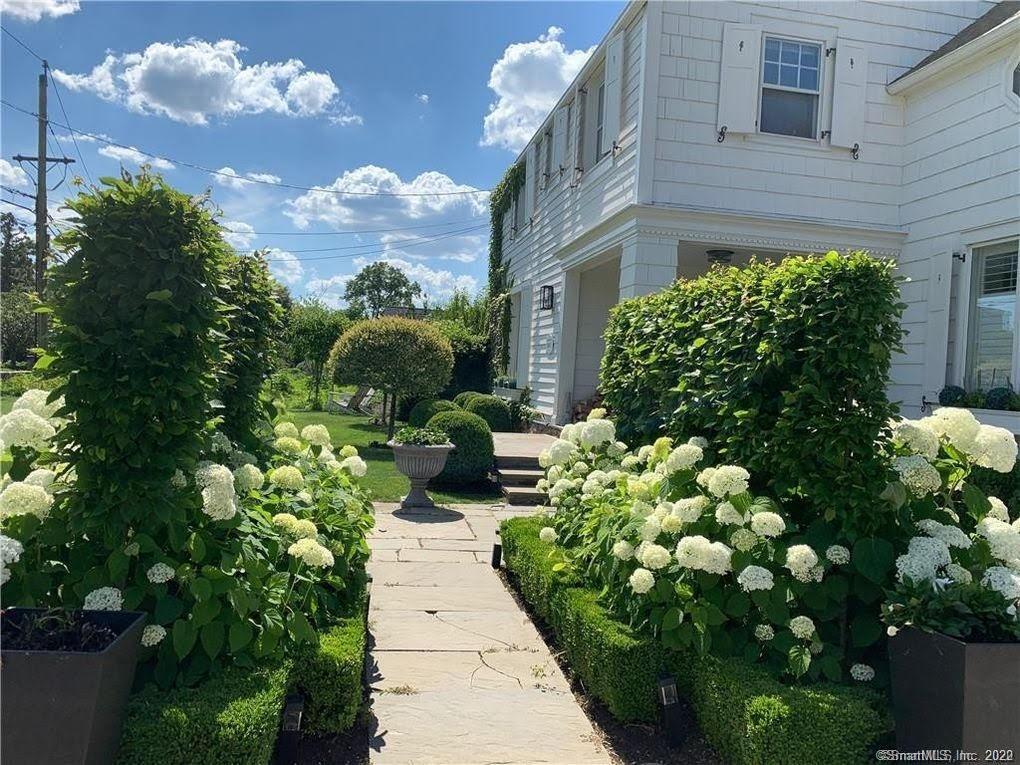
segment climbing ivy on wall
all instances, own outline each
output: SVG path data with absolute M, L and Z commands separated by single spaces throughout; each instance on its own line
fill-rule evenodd
M 509 290 L 512 285 L 509 273 L 509 262 L 503 261 L 503 220 L 526 181 L 526 166 L 523 160 L 510 167 L 490 195 L 490 216 L 491 226 L 489 248 L 489 263 L 488 282 L 489 306 L 488 328 L 493 350 L 493 365 L 495 374 L 505 374 L 509 363 L 509 340 L 511 319 Z

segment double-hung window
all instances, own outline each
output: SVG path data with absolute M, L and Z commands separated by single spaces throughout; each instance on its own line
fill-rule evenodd
M 791 40 L 766 35 L 763 53 L 759 128 L 761 132 L 813 139 L 817 138 L 822 67 L 822 44 Z
M 967 352 L 966 387 L 973 390 L 988 390 L 994 387 L 1015 386 L 1018 363 L 1017 352 L 1017 337 L 1018 267 L 1020 263 L 1017 240 L 976 248 L 973 251 L 974 264 L 972 273 Z
M 598 162 L 604 154 L 603 142 L 604 138 L 605 106 L 605 83 L 604 79 L 599 85 L 597 93 L 597 101 L 595 117 L 595 143 L 594 141 L 595 153 L 594 162 Z

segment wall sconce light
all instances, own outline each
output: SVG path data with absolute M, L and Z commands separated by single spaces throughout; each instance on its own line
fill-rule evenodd
M 541 287 L 540 296 L 540 306 L 542 310 L 552 310 L 554 302 L 554 287 L 551 285 L 546 285 Z
M 732 260 L 734 254 L 734 250 L 722 249 L 710 249 L 705 251 L 709 264 L 729 264 Z

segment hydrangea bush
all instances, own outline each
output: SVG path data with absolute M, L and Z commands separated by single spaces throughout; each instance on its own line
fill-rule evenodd
M 801 527 L 775 499 L 752 493 L 753 477 L 740 465 L 713 464 L 711 445 L 697 436 L 681 443 L 666 437 L 634 450 L 617 440 L 613 422 L 597 409 L 586 422 L 565 426 L 558 440 L 539 457 L 547 475 L 539 485 L 555 512 L 542 535 L 562 569 L 571 568 L 602 589 L 606 603 L 634 625 L 653 631 L 668 648 L 694 648 L 763 662 L 776 675 L 866 683 L 885 671 L 880 614 L 885 587 L 891 588 L 885 610 L 906 615 L 905 609 L 892 607 L 898 597 L 917 597 L 916 579 L 897 585 L 894 570 L 930 573 L 922 587 L 947 574 L 951 559 L 945 539 L 954 538 L 954 554 L 963 549 L 964 530 L 935 527 L 936 508 L 970 503 L 975 535 L 984 537 L 966 563 L 981 594 L 1015 628 L 1014 593 L 1018 566 L 1018 523 L 1011 524 L 1003 504 L 966 485 L 967 469 L 977 463 L 1010 470 L 1017 453 L 1012 437 L 976 424 L 965 432 L 970 456 L 955 449 L 945 430 L 963 417 L 943 410 L 934 423 L 896 425 L 896 454 L 891 456 L 890 485 L 876 504 L 909 528 L 894 538 L 841 537 L 840 526 L 823 518 Z M 927 530 L 922 540 L 906 541 L 915 527 Z M 953 517 L 942 511 L 938 523 L 949 524 Z
M 164 489 L 188 514 L 164 536 L 157 524 L 128 528 L 121 542 L 104 557 L 92 542 L 67 535 L 68 515 L 74 506 L 65 499 L 76 491 L 76 475 L 58 463 L 49 443 L 38 442 L 38 424 L 22 432 L 15 426 L 25 416 L 12 413 L 0 418 L 0 428 L 14 439 L 7 446 L 32 453 L 29 466 L 52 465 L 56 470 L 37 467 L 20 481 L 5 475 L 0 505 L 3 602 L 22 605 L 56 604 L 102 610 L 141 610 L 149 614 L 143 636 L 142 673 L 163 685 L 193 683 L 223 663 L 247 665 L 310 641 L 360 592 L 369 551 L 364 535 L 373 523 L 370 504 L 358 481 L 367 466 L 350 445 L 334 452 L 325 429 L 309 426 L 299 433 L 291 422 L 276 427 L 296 444 L 294 450 L 275 452 L 266 473 L 222 436 L 216 437 L 193 473 L 177 470 Z M 55 433 L 63 423 L 47 419 Z

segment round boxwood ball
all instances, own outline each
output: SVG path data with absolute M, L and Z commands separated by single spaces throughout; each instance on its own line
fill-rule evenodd
M 966 395 L 966 391 L 962 387 L 954 385 L 947 385 L 939 392 L 939 403 L 943 406 L 955 406 L 961 404 Z
M 427 427 L 440 430 L 447 433 L 455 448 L 450 453 L 444 469 L 437 480 L 444 483 L 460 482 L 469 483 L 485 480 L 493 462 L 494 447 L 491 431 L 485 420 L 475 414 L 465 411 L 444 411 L 436 414 L 427 423 Z
M 985 407 L 989 409 L 1000 410 L 1005 410 L 1009 409 L 1014 394 L 1011 389 L 1004 387 L 997 387 L 989 390 L 986 395 L 985 400 Z
M 474 391 L 462 391 L 454 396 L 453 401 L 456 405 L 462 408 L 466 408 L 467 402 L 471 399 L 478 396 L 487 395 Z
M 469 399 L 464 409 L 478 415 L 486 421 L 492 431 L 497 432 L 505 432 L 510 430 L 511 412 L 508 403 L 501 398 L 493 395 L 480 395 Z
M 429 420 L 436 414 L 443 411 L 456 411 L 461 409 L 455 402 L 442 399 L 427 399 L 419 402 L 410 410 L 407 419 L 408 425 L 419 428 L 425 427 Z

